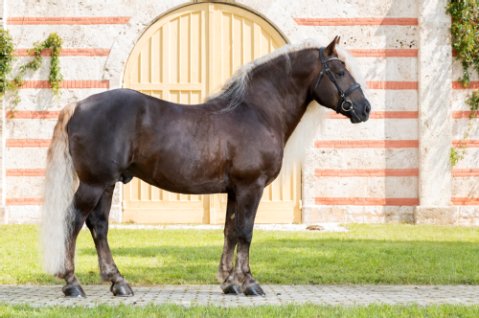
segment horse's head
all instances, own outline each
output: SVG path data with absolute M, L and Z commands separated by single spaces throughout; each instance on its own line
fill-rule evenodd
M 313 86 L 312 90 L 314 99 L 319 103 L 340 113 L 350 118 L 352 123 L 358 123 L 368 120 L 371 107 L 362 90 L 360 85 L 356 81 L 346 67 L 345 63 L 341 61 L 336 50 L 336 46 L 340 39 L 337 35 L 332 42 L 325 48 L 320 49 L 319 63 L 321 63 L 321 69 L 317 79 L 313 82 Z

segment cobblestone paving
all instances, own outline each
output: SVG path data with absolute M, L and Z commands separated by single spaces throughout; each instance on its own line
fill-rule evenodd
M 408 285 L 404 286 L 390 285 L 346 285 L 340 286 L 334 285 L 297 285 L 293 286 L 279 285 L 264 285 L 263 288 L 267 295 L 263 297 L 254 297 L 223 295 L 218 285 L 192 285 L 174 286 L 170 285 L 146 287 L 133 287 L 135 293 L 134 297 L 121 298 L 112 296 L 107 285 L 83 285 L 84 289 L 88 296 L 84 298 L 67 298 L 63 297 L 60 286 L 22 286 L 0 285 L 0 303 L 17 304 L 28 304 L 32 306 L 83 306 L 90 307 L 102 304 L 111 305 L 125 304 L 130 305 L 167 304 L 174 304 L 187 306 L 198 305 L 234 306 L 248 306 L 298 304 L 310 303 L 324 305 L 357 305 L 380 304 L 417 304 L 422 305 L 445 304 L 459 304 L 468 305 L 479 304 L 479 286 L 456 285 L 452 286 L 420 286 Z

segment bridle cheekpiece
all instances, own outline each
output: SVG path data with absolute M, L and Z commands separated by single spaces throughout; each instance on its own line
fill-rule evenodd
M 336 107 L 335 110 L 338 114 L 341 110 L 344 112 L 353 112 L 354 114 L 354 109 L 352 101 L 348 97 L 351 93 L 361 87 L 358 83 L 355 83 L 351 86 L 345 91 L 340 88 L 328 64 L 331 61 L 337 60 L 343 63 L 338 57 L 334 57 L 326 58 L 324 54 L 324 47 L 321 47 L 319 50 L 321 65 L 322 63 L 322 69 L 313 90 L 316 90 L 321 81 L 325 74 L 328 76 L 331 81 L 336 87 L 338 91 L 340 98 Z

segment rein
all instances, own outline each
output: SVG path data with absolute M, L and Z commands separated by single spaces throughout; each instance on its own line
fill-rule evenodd
M 336 87 L 338 91 L 340 98 L 336 107 L 335 110 L 338 114 L 342 109 L 342 111 L 355 113 L 354 110 L 353 104 L 348 97 L 351 93 L 357 89 L 360 89 L 360 84 L 356 83 L 352 85 L 345 91 L 342 90 L 338 84 L 328 64 L 330 61 L 337 60 L 343 62 L 339 58 L 335 57 L 331 57 L 327 59 L 324 55 L 324 47 L 319 49 L 319 50 L 322 67 L 319 77 L 313 89 L 316 90 L 318 85 L 319 85 L 325 74 L 328 76 L 331 81 Z

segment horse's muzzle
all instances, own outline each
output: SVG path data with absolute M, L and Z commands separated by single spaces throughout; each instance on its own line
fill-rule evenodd
M 371 110 L 371 106 L 369 102 L 369 101 L 366 100 L 364 104 L 363 112 L 362 116 L 363 114 L 363 119 L 361 120 L 366 121 L 369 119 L 369 115 Z
M 352 106 L 351 115 L 350 119 L 352 123 L 356 123 L 365 122 L 369 119 L 369 115 L 371 110 L 371 106 L 369 102 L 367 100 L 363 100 L 365 101 L 363 102 L 358 105 L 357 104 Z

